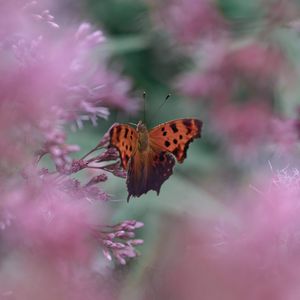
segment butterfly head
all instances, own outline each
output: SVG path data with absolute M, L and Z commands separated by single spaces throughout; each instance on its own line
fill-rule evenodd
M 147 129 L 145 124 L 141 121 L 139 121 L 137 125 L 137 132 L 141 133 L 142 134 L 147 132 Z
M 137 125 L 138 139 L 138 147 L 139 151 L 145 151 L 148 147 L 148 131 L 146 125 L 141 121 L 139 121 Z

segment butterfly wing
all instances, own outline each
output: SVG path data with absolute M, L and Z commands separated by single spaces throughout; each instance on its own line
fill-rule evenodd
M 192 119 L 179 119 L 167 122 L 159 125 L 155 127 L 149 132 L 149 136 L 150 146 L 157 149 L 158 148 L 163 151 L 172 153 L 176 158 L 179 163 L 182 163 L 186 157 L 187 150 L 190 143 L 196 138 L 201 138 L 202 121 L 196 119 L 190 118 Z
M 131 159 L 129 163 L 127 178 L 127 182 L 128 196 L 127 200 L 128 202 L 131 196 L 138 197 L 143 194 L 148 192 L 150 190 L 154 190 L 159 194 L 161 186 L 172 174 L 173 168 L 175 164 L 175 160 L 173 156 L 165 151 L 155 147 L 151 148 L 144 152 L 137 151 Z
M 110 131 L 110 145 L 111 147 L 115 147 L 119 152 L 119 153 L 121 160 L 122 167 L 127 171 L 128 163 L 130 159 L 136 151 L 137 147 L 138 135 L 136 130 L 130 126 L 125 124 L 119 124 L 114 126 L 113 126 Z
M 175 163 L 174 155 L 179 163 L 182 163 L 186 157 L 186 153 L 189 145 L 194 139 L 201 136 L 202 121 L 195 119 L 178 119 L 157 126 L 149 132 L 149 147 L 143 151 L 138 150 L 138 142 L 139 136 L 136 130 L 128 125 L 115 125 L 110 132 L 110 146 L 116 147 L 120 155 L 123 168 L 127 171 L 127 183 L 128 195 L 127 202 L 131 196 L 138 197 L 150 190 L 154 190 L 159 194 L 161 186 L 172 174 Z

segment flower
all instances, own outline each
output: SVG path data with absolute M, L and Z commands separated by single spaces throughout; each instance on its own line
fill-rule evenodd
M 59 24 L 49 9 L 43 7 L 44 2 L 9 1 L 0 3 L 0 52 L 2 59 L 0 63 L 0 146 L 1 204 L 0 213 L 1 247 L 3 251 L 0 255 L 7 264 L 0 272 L 1 282 L 0 293 L 2 297 L 37 299 L 111 299 L 113 293 L 110 284 L 110 273 L 103 271 L 102 266 L 96 266 L 95 261 L 106 261 L 105 257 L 99 255 L 99 248 L 106 252 L 109 248 L 105 245 L 109 239 L 123 239 L 124 247 L 118 251 L 113 251 L 119 260 L 137 256 L 135 246 L 142 241 L 133 238 L 134 230 L 140 225 L 127 221 L 123 236 L 120 229 L 114 238 L 102 234 L 95 239 L 94 234 L 95 226 L 102 232 L 111 227 L 103 224 L 110 224 L 107 214 L 106 202 L 111 199 L 101 184 L 108 179 L 105 169 L 120 176 L 121 172 L 116 151 L 112 149 L 106 149 L 109 139 L 109 134 L 104 135 L 95 150 L 104 149 L 102 153 L 98 154 L 91 158 L 72 159 L 72 154 L 79 151 L 79 145 L 68 143 L 67 127 L 83 127 L 85 121 L 89 120 L 94 124 L 100 119 L 106 119 L 109 114 L 109 108 L 116 108 L 133 113 L 137 108 L 136 101 L 129 95 L 131 88 L 131 82 L 108 68 L 107 57 L 100 57 L 96 66 L 92 58 L 92 53 L 95 47 L 102 47 L 105 40 L 103 33 L 85 22 L 75 29 Z M 93 167 L 100 171 L 92 177 L 83 175 L 78 180 L 73 175 L 78 172 Z M 40 160 L 44 155 L 48 155 L 52 164 L 48 169 L 41 167 Z
M 284 74 L 287 66 L 284 56 L 277 46 L 267 45 L 257 41 L 230 48 L 230 42 L 223 41 L 216 44 L 218 50 L 212 51 L 202 50 L 204 63 L 198 65 L 196 69 L 180 76 L 177 81 L 177 86 L 181 92 L 205 104 L 207 108 L 207 113 L 211 121 L 211 127 L 213 131 L 226 145 L 235 158 L 245 157 L 252 153 L 257 155 L 257 147 L 265 146 L 275 142 L 279 148 L 279 136 L 275 139 L 276 123 L 270 120 L 279 118 L 286 119 L 273 111 L 273 86 L 278 80 L 278 74 Z M 285 137 L 293 135 L 293 130 L 290 126 L 290 133 L 285 132 Z
M 297 126 L 297 121 L 293 120 L 285 119 L 279 119 L 274 118 L 272 121 L 271 132 L 271 138 L 272 142 L 276 145 L 276 150 L 282 153 L 286 153 L 291 152 L 291 151 L 296 149 L 296 145 L 299 138 L 298 139 Z
M 135 235 L 134 230 L 142 227 L 145 225 L 141 222 L 138 222 L 134 220 L 127 220 L 112 226 L 108 226 L 100 232 L 100 238 L 104 247 L 103 252 L 107 259 L 112 260 L 112 256 L 115 257 L 120 264 L 125 265 L 127 259 L 136 257 L 138 254 L 136 250 L 135 251 L 135 246 L 143 244 L 143 240 L 139 239 L 134 239 Z
M 176 228 L 172 227 L 166 244 L 164 239 L 164 249 L 160 248 L 160 258 L 152 267 L 155 271 L 155 278 L 160 278 L 159 284 L 155 285 L 155 298 L 159 299 L 167 296 L 173 299 L 220 299 L 224 300 L 247 299 L 298 299 L 300 293 L 298 284 L 300 260 L 300 223 L 299 219 L 300 171 L 295 168 L 286 168 L 272 174 L 255 174 L 255 183 L 251 180 L 253 189 L 247 185 L 239 191 L 231 191 L 233 198 L 227 199 L 223 215 L 206 216 L 200 219 L 196 214 L 194 218 L 184 218 Z M 142 291 L 145 300 L 153 297 L 153 281 L 148 280 Z
M 0 31 L 0 50 L 1 56 L 7 58 L 1 61 L 0 66 L 2 75 L 0 81 L 1 110 L 0 115 L 0 132 L 3 137 L 0 153 L 3 157 L 11 157 L 10 162 L 20 165 L 28 159 L 27 154 L 33 153 L 38 148 L 42 148 L 41 152 L 50 153 L 58 170 L 64 170 L 70 167 L 70 153 L 78 151 L 79 147 L 75 145 L 67 145 L 63 127 L 76 125 L 81 128 L 84 121 L 89 120 L 95 125 L 98 118 L 107 118 L 109 114 L 108 106 L 132 112 L 136 111 L 137 107 L 136 100 L 129 96 L 131 85 L 129 81 L 107 68 L 106 58 L 102 57 L 96 68 L 91 58 L 92 51 L 97 47 L 101 47 L 105 41 L 102 31 L 93 29 L 91 25 L 85 22 L 76 29 L 65 28 L 57 24 L 54 17 L 48 9 L 43 9 L 41 4 L 34 2 L 27 4 L 16 1 L 1 4 L 1 25 L 6 28 L 5 32 Z M 34 151 L 24 152 L 24 144 L 29 145 Z M 53 30 L 58 31 L 54 35 Z
M 196 1 L 198 0 L 171 0 L 164 3 L 158 3 L 157 15 L 156 17 L 178 41 L 184 44 L 188 44 L 196 41 L 204 37 L 217 35 L 218 31 L 222 31 L 225 27 L 225 23 L 221 16 L 212 2 L 213 1 L 205 0 Z
M 229 149 L 234 151 L 235 157 L 241 157 L 246 153 L 257 152 L 260 146 L 261 146 L 266 142 L 266 138 L 270 130 L 271 115 L 270 110 L 267 105 L 264 105 L 263 101 L 256 100 L 239 106 L 231 104 L 216 107 L 212 112 L 215 121 L 212 125 L 214 130 L 218 133 L 220 137 L 226 144 Z

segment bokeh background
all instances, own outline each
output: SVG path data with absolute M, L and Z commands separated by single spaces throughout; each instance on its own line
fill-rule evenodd
M 183 117 L 198 117 L 204 122 L 202 139 L 194 142 L 190 147 L 187 160 L 181 165 L 176 167 L 174 174 L 163 186 L 159 198 L 153 191 L 125 204 L 126 190 L 124 179 L 111 179 L 106 187 L 117 201 L 111 204 L 115 220 L 128 217 L 143 221 L 145 226 L 141 234 L 145 244 L 140 248 L 141 256 L 129 265 L 122 291 L 123 299 L 164 299 L 171 296 L 176 299 L 243 299 L 244 295 L 235 296 L 234 285 L 222 292 L 222 278 L 218 284 L 219 271 L 210 271 L 201 258 L 200 250 L 195 250 L 201 243 L 185 236 L 182 230 L 191 219 L 206 220 L 213 216 L 218 220 L 228 213 L 227 207 L 241 201 L 250 193 L 253 198 L 258 198 L 262 176 L 276 176 L 278 170 L 297 167 L 299 157 L 297 120 L 299 116 L 299 76 L 298 71 L 300 43 L 298 18 L 300 7 L 298 1 L 241 1 L 237 0 L 215 1 L 198 0 L 140 1 L 115 0 L 111 1 L 86 1 L 85 14 L 108 33 L 108 46 L 111 52 L 111 66 L 118 69 L 132 80 L 135 95 L 141 99 L 142 90 L 147 92 L 146 108 L 147 124 L 149 128 L 162 122 Z M 136 122 L 143 118 L 143 113 L 127 116 L 116 111 L 106 124 L 99 125 L 100 131 L 116 122 Z M 185 259 L 177 264 L 190 264 L 191 270 L 183 270 L 187 277 L 180 270 L 171 284 L 166 278 L 176 270 L 176 263 L 185 255 L 197 256 Z M 184 294 L 177 294 L 176 287 L 179 281 L 194 281 L 189 287 L 182 287 Z M 99 135 L 98 129 L 94 128 L 89 142 L 91 147 Z M 173 95 L 161 110 L 156 110 L 169 92 Z M 205 231 L 205 225 L 196 223 L 196 231 Z M 212 224 L 207 226 L 212 230 L 216 230 Z M 263 299 L 258 294 L 255 299 Z M 213 288 L 203 286 L 212 284 Z M 80 134 L 86 136 L 86 130 Z M 220 290 L 220 294 L 213 289 Z
M 98 184 L 110 199 L 102 204 L 93 206 L 94 214 L 106 224 L 116 224 L 125 220 L 136 220 L 145 224 L 136 231 L 136 238 L 144 240 L 143 244 L 137 247 L 138 255 L 122 264 L 119 260 L 100 254 L 93 257 L 92 263 L 63 268 L 64 277 L 74 273 L 85 274 L 87 268 L 92 271 L 87 277 L 93 279 L 70 298 L 65 286 L 59 288 L 60 292 L 45 296 L 42 291 L 31 294 L 35 289 L 33 282 L 30 289 L 22 288 L 19 294 L 14 293 L 14 285 L 27 281 L 18 276 L 20 264 L 7 254 L 2 255 L 3 266 L 1 276 L 10 275 L 6 282 L 10 288 L 1 287 L 3 299 L 25 299 L 61 299 L 208 299 L 299 299 L 300 235 L 299 209 L 300 183 L 299 166 L 300 106 L 300 3 L 295 0 L 256 0 L 252 1 L 232 0 L 98 0 L 76 1 L 67 0 L 59 2 L 44 1 L 44 6 L 49 9 L 61 28 L 74 28 L 76 24 L 87 22 L 104 34 L 106 40 L 89 52 L 89 67 L 81 72 L 80 83 L 91 70 L 105 64 L 105 68 L 92 81 L 102 80 L 105 91 L 100 96 L 107 110 L 96 111 L 81 105 L 80 110 L 100 117 L 96 123 L 93 117 L 77 119 L 71 114 L 63 117 L 64 142 L 69 145 L 78 145 L 80 149 L 59 148 L 76 161 L 97 145 L 109 128 L 115 123 L 137 123 L 144 115 L 142 94 L 146 92 L 146 121 L 148 128 L 176 118 L 196 117 L 203 121 L 202 137 L 191 144 L 185 162 L 175 167 L 174 174 L 163 184 L 159 197 L 152 191 L 127 203 L 126 179 L 107 173 L 108 179 Z M 40 163 L 41 167 L 59 171 L 64 156 L 50 149 L 51 156 L 43 158 Z M 40 268 L 52 270 L 43 260 L 44 250 L 40 260 L 25 264 L 33 278 L 39 278 Z M 61 36 L 53 51 L 66 47 L 66 53 L 55 59 L 62 63 L 73 50 L 67 39 Z M 98 174 L 99 170 L 84 170 L 70 176 L 83 183 Z M 15 231 L 21 231 L 13 227 L 8 235 L 4 234 L 4 253 L 15 246 Z M 8 172 L 11 157 L 3 162 L 1 168 L 2 177 L 9 173 L 18 184 L 16 171 Z M 39 253 L 40 249 L 35 243 L 28 248 L 16 251 L 26 258 L 30 251 Z M 77 249 L 79 243 L 72 234 L 72 250 L 63 247 L 63 253 Z M 51 139 L 48 135 L 40 140 L 53 143 L 59 145 L 56 138 Z M 46 290 L 56 285 L 55 279 L 49 286 L 42 280 Z M 65 255 L 50 253 L 45 256 L 56 256 L 63 260 Z M 55 22 L 44 13 L 41 18 L 49 22 Z M 9 126 L 3 121 L 0 125 L 5 133 Z M 172 94 L 163 107 L 159 108 L 168 94 Z M 94 289 L 94 285 L 105 286 L 105 291 Z M 56 38 L 55 34 L 50 34 L 49 46 Z M 6 192 L 13 186 L 4 182 Z M 3 75 L 7 70 L 6 63 L 2 63 Z M 92 284 L 94 293 L 86 293 Z M 56 238 L 51 238 L 51 245 L 57 243 Z M 53 275 L 49 270 L 45 280 Z M 81 224 L 73 230 L 81 231 Z M 30 225 L 29 239 L 34 225 Z M 69 230 L 63 237 L 69 239 Z M 6 35 L 0 30 L 0 38 Z M 70 82 L 78 82 L 73 76 Z M 9 136 L 17 136 L 14 130 Z M 15 131 L 21 133 L 20 125 Z M 6 26 L 12 22 L 3 21 Z M 12 85 L 19 83 L 13 80 Z

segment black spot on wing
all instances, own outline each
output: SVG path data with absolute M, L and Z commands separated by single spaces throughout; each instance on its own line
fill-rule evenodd
M 115 133 L 119 135 L 122 129 L 121 126 L 116 126 L 116 130 L 117 132 Z
M 116 135 L 118 134 L 116 133 L 121 131 L 117 129 L 121 127 L 119 125 L 115 125 L 117 126 L 112 127 L 109 133 L 110 135 L 110 142 L 108 148 L 112 147 L 116 148 L 119 154 L 120 159 L 121 157 L 121 152 L 117 144 L 112 141 L 113 136 L 116 136 L 117 137 L 117 141 L 119 144 L 120 140 L 119 135 Z
M 129 130 L 127 127 L 125 130 L 125 135 L 124 133 L 125 140 L 127 138 Z
M 170 146 L 170 142 L 169 141 L 165 141 L 165 143 L 164 143 L 166 147 L 169 147 Z
M 175 123 L 174 123 L 170 125 L 171 128 L 174 133 L 178 132 L 178 131 L 177 127 Z
M 110 132 L 110 137 L 112 138 L 113 135 L 115 135 L 118 143 L 119 141 L 120 143 L 120 134 L 122 129 L 120 125 L 115 125 L 117 126 L 114 126 Z
M 173 155 L 176 155 L 174 156 L 178 157 L 179 151 L 179 150 L 180 149 L 176 148 L 172 151 Z

